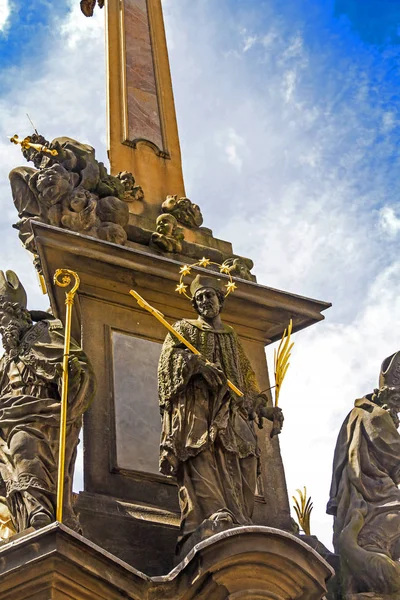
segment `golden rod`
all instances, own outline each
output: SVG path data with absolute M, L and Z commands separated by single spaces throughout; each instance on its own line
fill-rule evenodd
M 130 294 L 136 299 L 139 305 L 146 310 L 151 314 L 161 323 L 180 341 L 193 353 L 198 356 L 202 356 L 198 349 L 197 349 L 188 341 L 177 331 L 175 330 L 173 326 L 169 324 L 162 313 L 153 307 L 148 303 L 134 290 L 130 290 Z M 240 397 L 242 397 L 245 395 L 229 380 L 227 380 L 228 387 Z M 204 359 L 206 363 L 210 361 Z
M 23 149 L 27 149 L 32 148 L 40 152 L 46 153 L 53 156 L 57 156 L 59 152 L 55 149 L 51 149 L 41 144 L 32 143 L 29 136 L 23 139 L 19 138 L 17 134 L 11 137 L 9 135 L 10 142 L 16 144 L 20 144 Z
M 72 278 L 74 282 L 72 289 L 66 293 L 66 297 L 65 302 L 66 306 L 65 329 L 62 384 L 60 425 L 59 448 L 59 463 L 57 489 L 57 497 L 56 520 L 62 524 L 65 474 L 65 461 L 66 439 L 68 391 L 69 368 L 69 358 L 71 335 L 72 310 L 74 302 L 74 298 L 80 284 L 80 278 L 76 272 L 66 269 L 57 269 L 53 279 L 55 284 L 60 287 L 66 287 L 71 284 Z

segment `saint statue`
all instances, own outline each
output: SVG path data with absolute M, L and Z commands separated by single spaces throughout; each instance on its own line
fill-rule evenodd
M 0 272 L 0 331 L 4 352 L 0 360 L 0 478 L 9 511 L 11 515 L 13 529 L 18 533 L 30 527 L 37 529 L 55 521 L 58 465 L 62 372 L 62 366 L 64 350 L 64 332 L 61 322 L 48 313 L 37 311 L 28 311 L 26 293 L 16 274 L 11 271 Z M 87 358 L 81 348 L 72 339 L 70 348 L 65 468 L 64 523 L 78 532 L 80 528 L 72 507 L 72 483 L 77 449 L 83 414 L 94 394 L 94 376 Z
M 334 532 L 333 541 L 336 553 L 340 555 L 341 567 L 340 577 L 345 598 L 365 593 L 370 597 L 400 597 L 400 466 L 400 435 L 398 431 L 400 406 L 400 351 L 385 359 L 382 365 L 378 390 L 355 401 L 354 407 L 344 422 L 340 431 L 334 456 L 332 484 L 327 512 L 334 515 Z
M 226 529 L 234 526 L 251 524 L 256 488 L 259 460 L 259 452 L 254 425 L 254 418 L 266 418 L 278 423 L 277 432 L 281 430 L 283 419 L 282 412 L 278 407 L 267 406 L 267 398 L 261 395 L 251 365 L 233 328 L 224 324 L 220 315 L 224 303 L 223 280 L 198 274 L 191 285 L 192 304 L 198 314 L 197 320 L 180 320 L 173 327 L 200 352 L 201 356 L 194 355 L 172 334 L 167 334 L 160 358 L 158 375 L 162 429 L 160 453 L 160 471 L 166 475 L 175 475 L 178 484 L 181 515 L 181 523 L 178 550 L 195 531 L 215 531 L 214 524 Z M 245 395 L 241 398 L 227 387 L 227 378 Z

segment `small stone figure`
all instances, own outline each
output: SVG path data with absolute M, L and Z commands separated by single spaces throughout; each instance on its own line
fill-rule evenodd
M 334 456 L 332 484 L 327 512 L 334 515 L 334 534 L 333 541 L 336 553 L 340 555 L 341 569 L 340 577 L 344 599 L 380 598 L 400 599 L 400 488 L 400 435 L 398 431 L 400 406 L 400 351 L 385 359 L 382 365 L 378 390 L 354 402 L 355 406 L 343 423 L 338 439 Z
M 178 199 L 177 195 L 169 195 L 161 206 L 164 213 L 169 213 L 173 215 L 179 223 L 189 228 L 195 229 L 201 226 L 203 222 L 202 214 L 199 206 L 193 203 L 186 197 Z
M 58 153 L 54 156 L 35 147 L 23 147 L 22 152 L 26 159 L 35 165 L 36 169 L 28 167 L 19 167 L 11 170 L 10 177 L 13 198 L 20 220 L 15 226 L 19 231 L 19 237 L 26 248 L 35 255 L 36 251 L 31 226 L 33 220 L 49 224 L 123 245 L 127 242 L 126 228 L 129 220 L 129 209 L 127 203 L 137 199 L 143 199 L 143 190 L 138 186 L 130 173 L 125 172 L 116 177 L 109 175 L 103 163 L 97 161 L 92 147 L 67 137 L 56 138 L 50 143 L 40 134 L 34 134 L 25 140 Z
M 232 276 L 240 278 L 249 281 L 255 281 L 255 277 L 250 273 L 252 267 L 253 269 L 253 264 L 251 260 L 237 257 L 232 257 L 225 260 L 222 266 L 228 268 Z
M 164 252 L 169 252 L 180 253 L 182 250 L 182 241 L 184 238 L 183 230 L 178 225 L 177 221 L 173 215 L 167 213 L 159 216 L 156 221 L 156 231 L 152 235 L 150 244 L 156 246 Z
M 93 16 L 95 7 L 96 5 L 96 0 L 81 0 L 80 5 L 82 13 L 87 17 L 89 17 Z M 97 3 L 100 8 L 104 8 L 104 0 L 97 0 Z
M 199 317 L 195 320 L 180 320 L 173 327 L 201 352 L 202 358 L 193 354 L 170 333 L 166 337 L 161 354 L 158 373 L 160 406 L 162 417 L 162 429 L 160 453 L 160 470 L 163 474 L 176 476 L 181 510 L 181 525 L 178 546 L 180 550 L 190 535 L 197 531 L 196 542 L 218 529 L 251 524 L 257 480 L 259 451 L 253 421 L 256 416 L 279 422 L 278 433 L 282 426 L 283 418 L 281 410 L 267 405 L 266 396 L 261 397 L 254 373 L 233 327 L 223 324 L 220 314 L 224 303 L 223 281 L 215 277 L 197 276 L 191 284 L 192 303 Z M 227 387 L 227 378 L 245 394 L 241 399 Z
M 124 188 L 123 200 L 126 202 L 140 201 L 144 201 L 144 194 L 143 190 L 141 186 L 136 185 L 135 179 L 131 173 L 126 171 L 118 173 L 118 178 L 121 182 Z
M 50 314 L 39 311 L 28 311 L 26 293 L 16 274 L 11 271 L 0 272 L 0 334 L 5 352 L 0 360 L 0 474 L 8 508 L 12 518 L 12 528 L 18 533 L 30 527 L 39 528 L 55 521 L 59 441 L 60 411 L 60 400 L 64 346 L 64 334 L 62 324 Z M 88 359 L 79 346 L 72 340 L 69 361 L 69 383 L 65 467 L 64 524 L 79 532 L 80 527 L 72 507 L 72 482 L 82 416 L 94 394 L 94 377 Z

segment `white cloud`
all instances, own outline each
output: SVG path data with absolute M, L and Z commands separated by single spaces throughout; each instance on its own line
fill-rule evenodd
M 218 145 L 223 147 L 228 162 L 239 172 L 242 170 L 243 160 L 241 156 L 241 152 L 245 147 L 245 142 L 244 138 L 237 133 L 233 127 L 229 127 L 226 131 L 222 132 L 218 135 Z
M 394 237 L 399 233 L 400 229 L 400 219 L 393 208 L 388 206 L 383 206 L 379 213 L 380 219 L 380 225 L 384 231 L 392 237 Z
M 10 0 L 0 0 L 0 33 L 4 32 L 6 30 L 8 23 L 9 18 L 11 14 L 11 9 Z
M 254 36 L 249 36 L 245 37 L 243 45 L 243 52 L 246 52 L 252 48 L 257 41 L 257 36 L 253 35 Z

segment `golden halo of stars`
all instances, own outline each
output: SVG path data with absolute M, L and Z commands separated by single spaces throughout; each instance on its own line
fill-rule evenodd
M 226 289 L 225 297 L 226 297 L 237 289 L 237 286 L 234 282 L 231 275 L 231 269 L 228 267 L 212 261 L 208 258 L 204 257 L 199 261 L 192 264 L 185 264 L 181 267 L 179 271 L 180 275 L 180 280 L 175 290 L 177 293 L 182 294 L 190 300 L 192 300 L 191 296 L 187 293 L 188 285 L 184 285 L 184 277 L 191 274 L 193 268 L 198 266 L 205 268 L 209 267 L 210 265 L 214 265 L 218 267 L 221 274 L 225 274 L 229 276 L 229 282 L 224 286 Z

